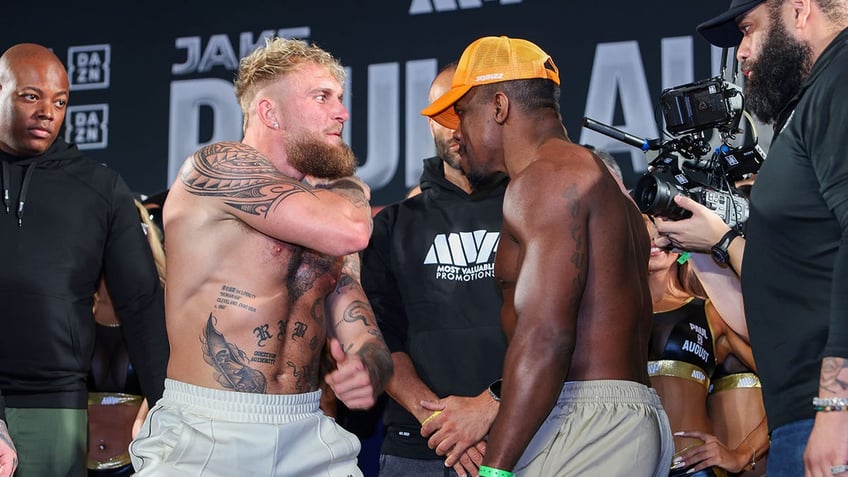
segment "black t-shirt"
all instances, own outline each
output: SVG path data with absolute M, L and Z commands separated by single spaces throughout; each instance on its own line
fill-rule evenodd
M 753 352 L 761 381 L 770 430 L 796 420 L 813 418 L 815 414 L 810 400 L 817 396 L 822 356 L 848 357 L 848 192 L 848 40 L 847 29 L 833 41 L 817 60 L 799 95 L 787 106 L 777 124 L 776 135 L 752 191 L 751 213 L 748 221 L 742 280 L 745 309 Z
M 506 344 L 500 321 L 501 300 L 493 276 L 495 254 L 502 222 L 502 204 L 507 178 L 503 176 L 468 195 L 444 178 L 440 159 L 434 158 L 426 160 L 421 182 L 422 194 L 389 206 L 375 217 L 373 234 L 362 260 L 362 284 L 372 306 L 390 351 L 408 353 L 421 380 L 439 396 L 478 396 L 493 381 L 501 377 Z M 395 400 L 388 400 L 384 420 L 386 430 L 382 453 L 417 459 L 439 458 L 420 435 L 420 423 Z

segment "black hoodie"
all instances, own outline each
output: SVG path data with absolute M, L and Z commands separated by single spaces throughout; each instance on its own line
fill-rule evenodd
M 117 314 L 122 323 L 131 359 L 139 374 L 143 391 L 152 405 L 162 394 L 169 347 L 165 331 L 163 293 L 130 191 L 117 172 L 82 155 L 76 146 L 69 145 L 60 138 L 43 154 L 35 157 L 19 158 L 0 152 L 0 186 L 0 321 L 0 388 L 8 407 L 37 408 L 87 408 L 86 378 L 91 364 L 95 326 L 92 310 L 93 298 L 100 275 L 104 274 Z
M 422 194 L 385 208 L 375 217 L 372 238 L 363 255 L 362 282 L 390 351 L 408 353 L 422 381 L 439 396 L 477 396 L 493 381 L 501 377 L 506 344 L 500 321 L 501 301 L 493 275 L 495 253 L 502 224 L 502 204 L 508 178 L 499 174 L 469 195 L 444 178 L 442 161 L 438 157 L 426 159 L 420 183 Z M 418 420 L 393 400 L 388 400 L 385 416 L 386 433 L 381 453 L 408 458 L 423 459 L 439 459 L 421 435 Z

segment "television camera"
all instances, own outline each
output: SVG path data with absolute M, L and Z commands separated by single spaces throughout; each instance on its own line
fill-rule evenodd
M 737 129 L 744 110 L 744 99 L 739 87 L 719 77 L 709 79 L 667 89 L 661 93 L 660 103 L 669 139 L 643 139 L 587 117 L 583 117 L 583 126 L 617 140 L 639 148 L 645 152 L 658 151 L 657 155 L 649 164 L 647 173 L 640 178 L 631 194 L 642 213 L 678 220 L 692 216 L 690 212 L 678 206 L 673 200 L 674 196 L 682 194 L 709 208 L 731 227 L 740 228 L 748 218 L 749 206 L 747 198 L 736 188 L 735 183 L 757 172 L 766 155 L 756 143 L 751 146 L 734 147 L 729 144 L 741 130 Z M 705 133 L 717 129 L 722 143 L 707 157 L 712 148 Z

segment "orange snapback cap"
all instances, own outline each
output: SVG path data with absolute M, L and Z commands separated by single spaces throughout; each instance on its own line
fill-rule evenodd
M 473 87 L 488 84 L 513 80 L 532 79 L 548 79 L 559 85 L 560 81 L 557 67 L 547 53 L 530 41 L 502 36 L 490 36 L 477 39 L 466 48 L 459 61 L 449 90 L 421 111 L 422 115 L 430 117 L 443 126 L 455 130 L 459 124 L 459 119 L 452 106 Z

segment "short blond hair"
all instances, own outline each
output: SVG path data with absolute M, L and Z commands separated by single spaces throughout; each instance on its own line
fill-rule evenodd
M 235 94 L 244 115 L 243 128 L 247 126 L 249 108 L 258 91 L 266 85 L 283 77 L 294 70 L 299 65 L 303 63 L 311 63 L 325 67 L 328 71 L 339 83 L 343 84 L 346 76 L 344 69 L 338 60 L 328 52 L 313 44 L 307 44 L 304 40 L 288 39 L 276 37 L 265 39 L 265 45 L 258 48 L 248 55 L 241 59 L 234 84 Z

